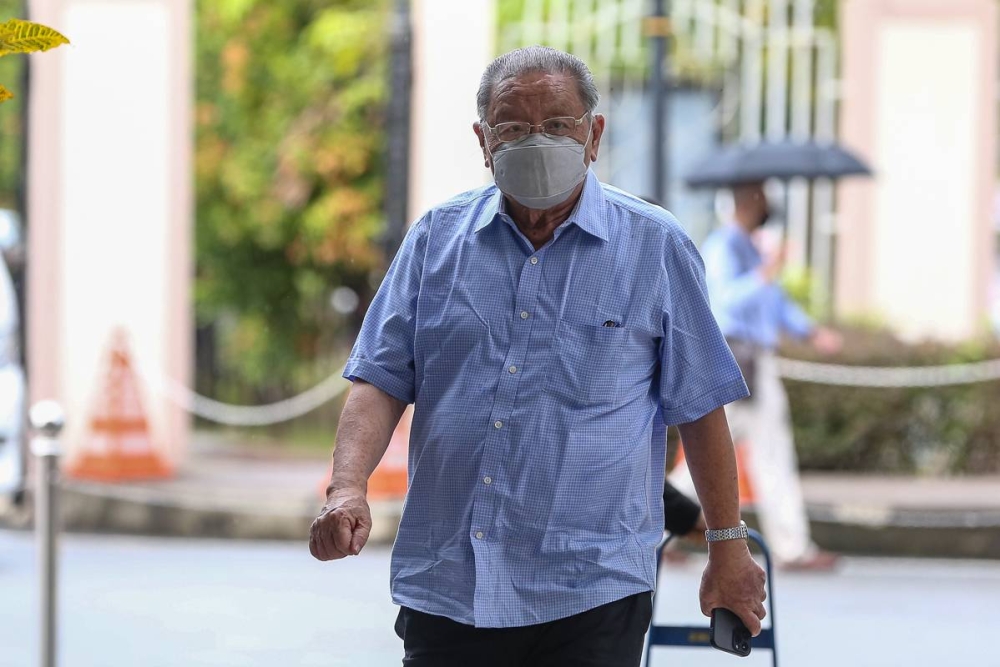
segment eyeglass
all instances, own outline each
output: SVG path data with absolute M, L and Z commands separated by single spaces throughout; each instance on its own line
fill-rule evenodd
M 567 117 L 558 117 L 547 119 L 537 125 L 524 122 L 503 122 L 491 127 L 488 123 L 483 123 L 500 142 L 509 142 L 517 140 L 529 134 L 532 128 L 541 128 L 542 132 L 548 135 L 561 137 L 573 134 L 590 112 L 588 112 L 579 118 Z

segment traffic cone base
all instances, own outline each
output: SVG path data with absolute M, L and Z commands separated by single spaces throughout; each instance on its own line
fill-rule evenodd
M 122 331 L 116 331 L 112 341 L 106 378 L 79 454 L 68 465 L 66 472 L 72 478 L 106 482 L 169 478 L 174 472 L 153 445 L 150 429 L 140 397 L 138 380 L 133 369 L 126 336 Z
M 157 479 L 170 477 L 173 471 L 160 457 L 151 452 L 133 453 L 117 453 L 113 455 L 98 455 L 88 452 L 77 458 L 68 472 L 73 478 L 107 482 L 115 482 L 127 480 Z
M 368 499 L 377 501 L 384 500 L 400 500 L 405 498 L 408 486 L 408 447 L 412 414 L 412 407 L 408 407 L 404 412 L 392 436 L 384 456 L 368 480 Z M 319 494 L 324 500 L 330 477 L 329 473 L 318 487 Z

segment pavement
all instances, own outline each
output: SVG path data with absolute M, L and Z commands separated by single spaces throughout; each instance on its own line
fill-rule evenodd
M 59 541 L 58 665 L 73 667 L 381 667 L 400 664 L 402 644 L 392 629 L 397 610 L 389 596 L 389 549 L 383 546 L 367 546 L 359 556 L 328 563 L 312 559 L 303 543 L 68 534 Z M 775 626 L 781 664 L 802 667 L 996 667 L 1000 665 L 994 645 L 996 600 L 1000 599 L 1000 561 L 845 557 L 834 573 L 775 572 L 770 594 L 774 607 L 765 623 Z M 13 667 L 38 666 L 40 603 L 36 544 L 28 532 L 0 530 L 0 666 Z M 706 558 L 701 554 L 663 569 L 654 614 L 657 625 L 709 625 L 698 609 L 698 589 Z M 749 667 L 771 664 L 769 652 L 758 648 L 745 661 L 707 648 L 655 648 L 649 666 Z
M 215 538 L 305 540 L 311 522 L 322 505 L 322 490 L 328 471 L 328 456 L 292 454 L 278 447 L 240 447 L 211 433 L 195 433 L 185 464 L 169 480 L 108 484 L 62 479 L 60 504 L 64 529 L 71 532 L 106 533 Z M 891 477 L 876 475 L 804 473 L 801 479 L 814 539 L 823 548 L 847 554 L 1000 559 L 1000 476 L 954 477 Z M 392 543 L 402 509 L 402 500 L 372 500 L 373 543 Z M 0 508 L 0 527 L 27 528 L 31 518 L 28 512 Z M 743 511 L 751 526 L 755 522 L 752 506 Z

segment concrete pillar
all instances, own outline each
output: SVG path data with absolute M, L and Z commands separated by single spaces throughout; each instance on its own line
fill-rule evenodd
M 476 120 L 476 94 L 483 69 L 495 55 L 495 0 L 414 0 L 412 8 L 414 71 L 412 99 L 410 181 L 410 219 L 415 219 L 432 206 L 440 203 L 463 191 L 475 188 L 491 181 L 471 126 Z
M 868 182 L 846 182 L 840 186 L 837 225 L 838 240 L 835 295 L 838 315 L 873 315 L 909 338 L 963 339 L 979 333 L 986 322 L 993 242 L 990 210 L 996 174 L 997 8 L 993 0 L 841 0 L 841 27 L 843 62 L 841 141 L 871 161 L 876 177 Z
M 94 0 L 29 0 L 31 18 L 65 33 L 73 45 L 33 58 L 29 136 L 28 211 L 29 238 L 27 344 L 32 399 L 55 398 L 67 408 L 69 457 L 84 437 L 87 417 L 99 395 L 112 330 L 120 326 L 129 332 L 135 365 L 147 374 L 166 374 L 186 384 L 190 379 L 192 334 L 190 289 L 192 270 L 191 245 L 192 206 L 190 117 L 192 98 L 190 3 L 180 0 L 132 0 L 123 3 Z M 155 440 L 174 461 L 181 455 L 188 436 L 189 417 L 143 384 L 139 386 Z

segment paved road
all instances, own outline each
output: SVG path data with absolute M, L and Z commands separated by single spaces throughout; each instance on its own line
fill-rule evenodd
M 312 561 L 303 545 L 285 543 L 192 541 L 94 536 L 66 536 L 62 548 L 61 667 L 340 666 L 363 667 L 399 664 L 400 644 L 391 629 L 396 612 L 387 595 L 388 551 L 378 548 L 334 565 Z M 855 558 L 834 575 L 779 574 L 776 592 L 780 656 L 785 667 L 952 666 L 1000 667 L 1000 652 L 975 637 L 996 635 L 1000 593 L 1000 563 Z M 37 610 L 34 547 L 30 534 L 0 531 L 0 667 L 33 667 L 37 662 Z M 660 622 L 698 621 L 694 596 L 701 566 L 698 562 L 672 568 L 660 584 L 671 593 L 656 610 Z M 770 664 L 763 652 L 743 661 L 707 650 L 683 652 L 663 650 L 654 654 L 653 665 L 746 666 Z

